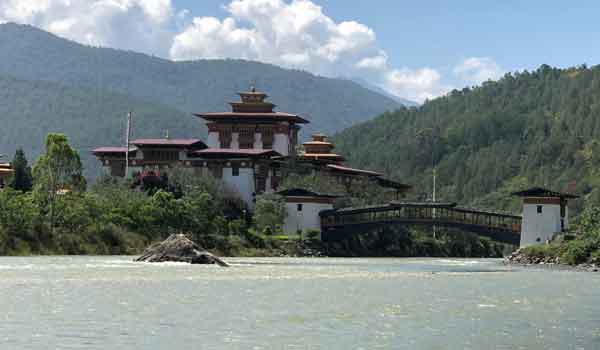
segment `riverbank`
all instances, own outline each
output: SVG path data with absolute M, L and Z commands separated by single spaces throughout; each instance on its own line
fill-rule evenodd
M 556 252 L 559 245 L 555 243 L 553 248 L 549 245 L 545 246 L 534 246 L 521 249 L 514 252 L 509 256 L 504 259 L 504 263 L 508 265 L 527 266 L 532 266 L 553 269 L 568 270 L 592 272 L 600 272 L 600 264 L 595 261 L 590 261 L 574 264 L 569 264 L 564 262 L 559 255 L 549 253 L 554 251 Z

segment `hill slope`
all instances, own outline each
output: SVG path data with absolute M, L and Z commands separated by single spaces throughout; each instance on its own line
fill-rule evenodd
M 509 196 L 510 191 L 533 185 L 545 185 L 560 190 L 568 188 L 586 196 L 575 205 L 576 210 L 586 201 L 598 204 L 600 200 L 599 184 L 600 154 L 600 66 L 557 69 L 544 65 L 535 71 L 508 75 L 497 82 L 488 82 L 479 87 L 457 91 L 429 102 L 418 108 L 404 108 L 350 128 L 337 135 L 335 139 L 339 151 L 348 157 L 350 163 L 384 171 L 401 180 L 416 185 L 415 197 L 426 198 L 432 187 L 432 163 L 438 164 L 438 198 L 484 207 L 514 210 L 519 208 L 518 200 Z
M 235 92 L 248 89 L 251 84 L 271 95 L 271 101 L 277 104 L 279 110 L 297 113 L 304 116 L 312 122 L 304 129 L 304 135 L 314 131 L 332 133 L 401 105 L 395 101 L 347 80 L 323 78 L 301 71 L 283 69 L 272 65 L 236 60 L 205 60 L 190 62 L 174 62 L 136 53 L 102 48 L 87 47 L 58 37 L 33 27 L 13 24 L 2 24 L 0 30 L 0 75 L 9 75 L 20 79 L 49 81 L 72 87 L 85 87 L 92 90 L 111 91 L 144 99 L 166 105 L 185 113 L 227 110 L 227 102 L 237 98 Z M 60 115 L 48 115 L 53 119 L 60 122 Z M 96 117 L 89 114 L 90 121 Z
M 173 137 L 187 137 L 204 133 L 204 128 L 198 120 L 171 108 L 121 95 L 104 91 L 95 91 L 78 88 L 71 88 L 48 82 L 36 82 L 0 77 L 0 150 L 10 159 L 17 147 L 23 147 L 32 162 L 43 148 L 46 134 L 50 132 L 58 132 L 67 134 L 72 144 L 80 153 L 88 176 L 95 177 L 100 166 L 91 153 L 92 148 L 102 145 L 122 145 L 124 141 L 124 124 L 126 113 L 131 109 L 136 110 L 134 136 L 162 137 L 167 129 Z

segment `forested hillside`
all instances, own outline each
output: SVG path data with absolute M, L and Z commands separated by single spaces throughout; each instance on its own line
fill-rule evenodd
M 71 88 L 48 82 L 33 82 L 0 76 L 0 153 L 5 154 L 10 161 L 16 149 L 22 147 L 30 158 L 35 158 L 43 148 L 46 135 L 51 132 L 58 132 L 68 134 L 73 145 L 80 153 L 87 175 L 94 177 L 100 165 L 90 152 L 94 147 L 105 145 L 123 145 L 125 116 L 130 109 L 136 111 L 135 120 L 134 136 L 162 137 L 168 129 L 171 137 L 187 137 L 205 134 L 203 125 L 196 119 L 174 109 L 122 95 L 108 92 L 78 88 Z
M 191 62 L 174 62 L 136 53 L 103 48 L 93 48 L 62 39 L 34 27 L 12 24 L 1 24 L 0 29 L 0 74 L 27 80 L 48 81 L 71 87 L 84 87 L 95 96 L 106 90 L 166 105 L 188 115 L 194 112 L 222 111 L 228 108 L 227 102 L 238 98 L 235 93 L 249 88 L 251 84 L 268 93 L 279 110 L 300 114 L 312 122 L 304 130 L 304 136 L 314 131 L 332 133 L 359 122 L 400 106 L 396 101 L 346 80 L 322 78 L 302 71 L 283 69 L 272 65 L 236 60 L 203 60 Z M 60 124 L 61 116 L 46 109 L 44 117 Z M 42 95 L 39 97 L 49 105 L 56 103 Z M 86 117 L 93 121 L 98 116 L 85 112 Z M 2 118 L 19 118 L 17 115 L 2 115 Z M 10 101 L 0 100 L 1 105 Z
M 343 131 L 334 138 L 339 152 L 347 156 L 350 164 L 384 171 L 393 178 L 416 185 L 415 197 L 424 199 L 428 197 L 432 187 L 432 164 L 438 167 L 438 199 L 481 207 L 515 210 L 519 208 L 518 200 L 509 196 L 509 192 L 531 185 L 547 186 L 560 190 L 569 190 L 585 196 L 575 204 L 576 211 L 584 204 L 600 204 L 600 66 L 557 69 L 545 65 L 533 72 L 509 74 L 497 82 L 488 82 L 479 87 L 467 88 L 428 102 L 418 108 L 404 108 L 381 116 Z

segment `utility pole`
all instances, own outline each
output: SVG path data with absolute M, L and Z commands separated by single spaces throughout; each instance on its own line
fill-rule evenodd
M 131 110 L 128 114 L 127 118 L 126 133 L 126 142 L 125 163 L 125 179 L 127 179 L 129 171 L 129 152 L 130 142 L 131 130 L 132 118 L 132 114 Z
M 432 128 L 432 185 L 432 200 L 434 205 L 436 205 L 437 198 L 436 197 L 436 179 L 437 175 L 436 160 L 436 140 L 437 134 L 435 134 L 435 128 Z M 436 239 L 436 227 L 434 223 L 433 228 L 433 238 Z M 436 217 L 436 210 L 434 207 L 432 211 L 434 222 Z

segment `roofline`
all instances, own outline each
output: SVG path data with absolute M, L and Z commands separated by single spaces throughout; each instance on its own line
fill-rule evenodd
M 534 187 L 529 189 L 510 193 L 513 196 L 526 197 L 549 198 L 559 198 L 576 199 L 581 197 L 575 194 L 567 193 L 563 193 L 550 190 L 545 188 L 539 187 Z M 527 194 L 530 192 L 533 192 L 537 191 L 546 192 L 542 195 Z
M 215 112 L 213 113 L 194 113 L 193 115 L 200 118 L 210 121 L 221 121 L 224 119 L 239 121 L 258 120 L 271 120 L 276 119 L 276 120 L 292 122 L 299 124 L 308 124 L 311 122 L 297 115 L 284 113 L 275 112 L 269 113 L 262 113 L 252 112 L 248 113 L 240 112 Z

